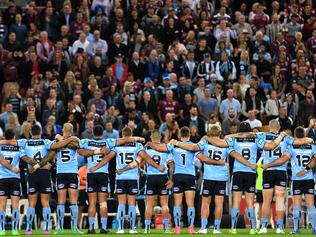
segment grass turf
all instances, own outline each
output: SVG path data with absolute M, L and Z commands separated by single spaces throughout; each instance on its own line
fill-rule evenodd
M 158 230 L 152 229 L 150 234 L 142 234 L 144 230 L 140 229 L 138 230 L 139 234 L 136 234 L 132 235 L 128 234 L 128 230 L 125 230 L 125 234 L 123 234 L 119 235 L 115 233 L 115 230 L 110 230 L 110 233 L 106 235 L 118 236 L 172 236 L 176 236 L 172 234 L 163 234 L 163 230 Z M 311 233 L 311 229 L 301 229 L 301 234 L 299 235 L 291 235 L 288 233 L 290 233 L 292 229 L 287 229 L 285 230 L 286 234 L 282 235 L 277 235 L 275 234 L 275 230 L 271 229 L 269 229 L 267 234 L 262 236 L 270 237 L 279 236 L 308 236 L 312 235 Z M 228 236 L 232 237 L 233 236 L 239 237 L 244 236 L 252 236 L 254 235 L 249 235 L 249 229 L 237 229 L 238 234 L 236 235 L 229 235 L 228 233 L 228 229 L 222 229 L 223 234 L 219 235 L 215 235 L 224 237 Z M 40 237 L 47 237 L 47 235 L 42 235 L 42 231 L 33 231 L 33 236 Z M 175 235 L 180 237 L 183 236 L 189 236 L 189 235 L 186 228 L 183 228 L 180 235 Z M 76 236 L 71 234 L 70 230 L 65 230 L 65 234 L 60 236 L 65 237 L 71 237 Z M 96 234 L 94 235 L 85 235 L 87 234 L 79 235 L 83 237 L 100 236 L 99 231 L 100 230 L 96 230 Z M 208 229 L 208 234 L 205 236 L 207 236 L 211 235 L 216 236 L 212 234 L 212 230 Z M 11 236 L 11 231 L 7 230 L 6 232 L 6 236 Z M 20 231 L 20 235 L 24 235 L 24 231 Z M 54 235 L 54 230 L 53 232 L 52 230 L 51 235 L 55 236 L 59 235 Z M 84 230 L 83 232 L 85 233 L 88 231 Z

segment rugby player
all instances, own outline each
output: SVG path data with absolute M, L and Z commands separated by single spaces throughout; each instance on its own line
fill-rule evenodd
M 38 163 L 33 159 L 25 155 L 23 149 L 22 149 L 15 145 L 12 145 L 12 143 L 16 143 L 14 131 L 11 129 L 6 130 L 4 135 L 5 139 L 1 142 L 0 149 L 0 164 L 1 162 L 0 171 L 0 236 L 6 236 L 5 227 L 5 215 L 7 200 L 9 196 L 11 198 L 12 208 L 12 235 L 19 235 L 18 229 L 18 225 L 20 212 L 19 207 L 19 203 L 21 192 L 20 174 L 19 165 L 20 159 L 22 159 L 29 164 L 33 165 L 35 169 L 39 168 Z
M 194 206 L 194 202 L 196 187 L 195 166 L 194 164 L 195 152 L 189 151 L 176 146 L 170 143 L 166 145 L 162 145 L 151 142 L 150 141 L 147 145 L 152 148 L 159 151 L 164 152 L 170 152 L 173 157 L 175 165 L 174 185 L 173 189 L 174 195 L 174 209 L 173 211 L 175 227 L 174 232 L 176 234 L 180 234 L 181 204 L 182 206 L 183 192 L 185 195 L 185 200 L 187 205 L 188 227 L 188 234 L 195 234 L 194 228 L 195 210 Z M 187 127 L 182 127 L 180 130 L 180 139 L 182 143 L 191 145 L 193 144 L 190 140 L 190 129 Z M 200 159 L 199 160 L 208 164 L 212 164 L 225 165 L 225 161 L 221 160 L 211 160 L 202 154 L 196 158 Z
M 101 149 L 105 147 L 109 150 L 116 146 L 123 145 L 121 144 L 137 141 L 144 141 L 144 139 L 137 137 L 132 137 L 122 138 L 117 140 L 113 139 L 103 139 L 103 127 L 100 125 L 96 125 L 93 130 L 94 139 L 82 139 L 79 143 L 80 148 L 78 151 L 78 153 L 87 157 L 87 188 L 89 203 L 88 216 L 89 223 L 89 227 L 88 234 L 95 234 L 94 224 L 95 226 L 96 205 L 98 200 L 100 211 L 100 217 L 101 225 L 100 234 L 104 234 L 108 233 L 107 228 L 107 211 L 108 185 L 109 187 L 108 180 L 108 164 L 105 165 L 98 170 L 94 173 L 90 173 L 89 169 L 93 166 L 97 165 L 103 158 L 104 154 L 99 154 L 95 155 L 93 152 L 96 150 Z
M 247 212 L 250 222 L 251 227 L 250 231 L 250 235 L 257 234 L 256 225 L 254 205 L 254 198 L 256 179 L 256 171 L 240 162 L 237 159 L 234 163 L 233 172 L 232 185 L 233 201 L 233 205 L 231 211 L 231 230 L 228 232 L 231 234 L 237 234 L 236 227 L 239 215 L 239 210 L 240 204 L 242 197 L 243 192 L 245 192 L 247 207 Z M 274 149 L 282 140 L 286 133 L 282 132 L 278 138 L 271 142 L 266 143 L 265 139 L 265 135 L 263 133 L 259 133 L 255 136 L 252 137 L 250 124 L 246 122 L 242 122 L 240 125 L 240 130 L 241 134 L 234 135 L 223 141 L 216 141 L 213 139 L 207 138 L 216 146 L 224 147 L 228 145 L 230 149 L 229 154 L 234 151 L 238 152 L 240 154 L 252 164 L 256 164 L 257 160 L 257 151 L 264 148 L 268 150 Z
M 124 219 L 126 208 L 125 210 L 126 200 L 128 203 L 128 213 L 130 221 L 130 229 L 129 233 L 133 234 L 137 233 L 136 228 L 136 196 L 138 193 L 138 169 L 139 168 L 135 167 L 125 172 L 116 174 L 116 188 L 115 192 L 118 197 L 119 206 L 118 204 L 117 218 L 119 223 L 117 234 L 124 234 Z M 138 157 L 144 160 L 148 163 L 161 171 L 164 171 L 165 167 L 156 164 L 151 158 L 144 150 L 142 144 L 136 142 L 132 142 L 124 145 L 115 147 L 107 154 L 103 158 L 97 165 L 90 167 L 90 172 L 93 173 L 102 167 L 109 162 L 112 158 L 116 157 L 116 165 L 117 169 L 122 169 L 127 165 L 138 159 Z M 124 138 L 132 136 L 132 130 L 126 126 L 122 131 L 122 137 Z
M 262 207 L 261 228 L 259 234 L 267 234 L 267 226 L 271 213 L 271 203 L 274 195 L 275 195 L 276 205 L 276 223 L 277 227 L 276 232 L 278 234 L 284 234 L 283 226 L 283 222 L 285 209 L 285 194 L 287 182 L 287 162 L 279 166 L 275 166 L 271 167 L 263 172 L 263 203 Z M 312 139 L 295 139 L 289 136 L 285 136 L 281 143 L 274 149 L 268 151 L 264 149 L 263 156 L 263 164 L 269 163 L 281 157 L 291 144 L 296 144 L 299 142 L 305 142 L 306 144 L 312 142 Z M 266 141 L 271 141 L 277 138 L 279 133 L 280 127 L 280 123 L 276 120 L 271 120 L 269 124 L 269 133 L 266 133 Z
M 294 201 L 293 212 L 293 218 L 294 228 L 291 234 L 299 234 L 301 212 L 302 196 L 304 195 L 306 206 L 307 204 L 307 212 L 311 222 L 312 226 L 312 234 L 316 234 L 316 209 L 314 203 L 314 176 L 312 170 L 313 164 L 316 157 L 316 147 L 314 144 L 300 145 L 293 145 L 295 144 L 289 146 L 286 152 L 279 158 L 269 163 L 263 165 L 262 168 L 265 170 L 270 169 L 268 168 L 279 166 L 285 164 L 289 159 L 291 163 L 292 177 L 292 193 Z M 294 136 L 299 139 L 305 137 L 305 131 L 303 127 L 297 127 L 294 132 Z M 310 165 L 310 161 L 312 161 Z
M 202 188 L 201 192 L 202 196 L 201 219 L 201 229 L 196 233 L 201 234 L 207 234 L 207 221 L 209 214 L 209 207 L 211 202 L 211 198 L 214 194 L 215 198 L 214 200 L 215 204 L 215 223 L 213 233 L 216 234 L 221 234 L 220 225 L 222 216 L 223 208 L 224 197 L 226 188 L 226 183 L 228 179 L 227 169 L 226 165 L 221 166 L 214 164 L 209 164 L 205 163 L 204 167 Z M 204 155 L 210 159 L 217 161 L 222 160 L 225 162 L 228 155 L 228 148 L 222 148 L 214 146 L 213 144 L 207 141 L 207 136 L 197 144 L 188 144 L 172 140 L 169 142 L 183 149 L 197 152 L 196 154 L 197 158 L 201 158 L 202 155 Z M 214 138 L 218 140 L 221 134 L 221 127 L 217 125 L 209 126 L 208 133 L 208 137 Z M 250 163 L 240 155 L 234 151 L 230 153 L 232 156 L 245 164 L 255 170 L 257 166 Z

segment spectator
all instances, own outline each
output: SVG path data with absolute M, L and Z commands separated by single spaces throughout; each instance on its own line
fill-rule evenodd
M 204 98 L 200 100 L 197 104 L 199 107 L 199 112 L 201 116 L 204 120 L 207 120 L 212 113 L 217 113 L 218 111 L 218 104 L 217 100 L 211 97 L 211 91 L 209 88 L 205 88 L 204 92 L 205 94 Z
M 120 53 L 119 53 L 115 55 L 115 63 L 113 64 L 112 65 L 113 76 L 115 77 L 121 86 L 123 86 L 125 81 L 127 80 L 128 72 L 128 68 L 126 64 L 124 63 L 123 62 L 123 55 Z
M 18 139 L 19 139 L 21 131 L 21 127 L 19 122 L 18 117 L 16 114 L 12 114 L 9 118 L 8 124 L 7 122 L 5 125 L 5 131 L 9 129 L 12 129 L 13 130 L 15 134 L 15 138 Z
M 158 117 L 161 123 L 162 121 L 163 123 L 163 118 L 165 118 L 166 114 L 169 113 L 176 115 L 178 114 L 179 105 L 178 101 L 174 100 L 173 97 L 173 91 L 171 90 L 167 90 L 166 95 L 166 99 L 159 102 L 158 109 Z
M 296 120 L 297 110 L 297 106 L 293 99 L 293 95 L 291 93 L 287 93 L 286 95 L 286 99 L 284 103 L 283 104 L 286 108 L 287 114 L 292 120 L 294 123 Z
M 287 115 L 286 107 L 282 106 L 281 106 L 279 110 L 279 117 L 276 119 L 279 121 L 280 125 L 280 131 L 289 130 L 291 130 L 293 124 L 293 120 Z
M 247 94 L 246 97 L 242 104 L 242 114 L 246 117 L 248 116 L 248 112 L 251 110 L 255 110 L 256 116 L 261 116 L 262 113 L 263 115 L 264 110 L 263 103 L 259 97 L 257 95 L 257 91 L 254 89 L 256 88 L 249 88 L 249 93 L 250 97 L 247 98 Z
M 226 51 L 225 51 L 221 53 L 221 60 L 216 63 L 215 71 L 218 81 L 220 81 L 227 80 L 230 76 L 232 80 L 236 80 L 236 68 L 234 62 L 229 59 Z
M 312 90 L 307 90 L 306 93 L 306 99 L 300 102 L 298 112 L 299 117 L 298 120 L 298 124 L 307 128 L 309 119 L 315 115 L 316 113 L 316 102 L 315 102 Z
M 22 18 L 21 14 L 17 14 L 15 17 L 15 23 L 11 25 L 10 30 L 10 32 L 14 32 L 16 35 L 16 39 L 19 43 L 23 44 L 27 36 L 28 32 L 26 25 L 22 23 Z
M 78 40 L 75 41 L 72 46 L 72 54 L 75 55 L 78 51 L 78 49 L 80 53 L 80 49 L 84 52 L 86 53 L 87 52 L 87 48 L 89 44 L 89 41 L 88 41 L 85 33 L 83 32 L 81 32 Z
M 244 121 L 249 123 L 252 130 L 255 129 L 259 129 L 259 131 L 261 130 L 262 126 L 262 122 L 260 120 L 256 119 L 256 112 L 254 110 L 250 110 L 249 112 L 248 110 L 248 117 L 247 115 L 248 119 Z
M 93 138 L 93 134 L 94 122 L 92 121 L 88 121 L 86 125 L 86 129 L 81 133 L 81 139 L 91 139 Z
M 313 119 L 310 119 L 309 125 L 306 131 L 306 136 L 312 138 L 315 142 L 316 138 L 316 120 L 315 118 L 311 118 Z
M 230 88 L 227 92 L 227 98 L 221 102 L 220 107 L 220 115 L 222 120 L 226 119 L 228 116 L 228 111 L 231 107 L 232 108 L 237 112 L 237 117 L 238 119 L 241 113 L 241 106 L 239 101 L 233 98 L 233 90 L 231 89 Z
M 281 106 L 282 105 L 280 100 L 277 98 L 277 94 L 275 90 L 272 90 L 270 93 L 270 97 L 267 101 L 265 107 L 265 111 L 268 117 L 268 121 L 269 121 L 278 117 L 279 113 L 279 109 Z
M 102 60 L 106 60 L 106 54 L 108 50 L 108 45 L 106 41 L 100 38 L 100 31 L 96 30 L 95 30 L 93 34 L 94 37 L 93 41 L 90 42 L 86 49 L 86 51 L 89 57 L 92 58 L 96 55 L 97 49 L 101 49 L 101 54 Z
M 114 130 L 112 122 L 108 121 L 110 122 L 106 122 L 105 127 L 104 133 L 103 134 L 104 138 L 108 138 L 117 139 L 119 138 L 119 133 L 115 128 Z
M 94 92 L 94 98 L 91 98 L 88 102 L 88 109 L 93 103 L 96 107 L 96 111 L 100 116 L 104 114 L 107 108 L 107 104 L 105 100 L 101 98 L 102 94 L 102 91 L 100 89 L 96 89 Z
M 211 75 L 215 72 L 214 63 L 211 59 L 211 57 L 209 53 L 205 53 L 203 57 L 204 59 L 199 65 L 197 70 L 199 71 L 197 73 L 198 77 L 203 77 L 205 80 L 207 85 L 211 80 Z
M 190 109 L 190 113 L 189 116 L 185 117 L 182 122 L 181 125 L 182 126 L 186 126 L 190 128 L 191 128 L 194 126 L 198 127 L 197 128 L 197 133 L 202 136 L 205 135 L 204 122 L 199 116 L 199 113 L 198 106 L 194 105 L 192 105 Z
M 236 125 L 239 127 L 240 123 L 239 119 L 236 116 L 236 111 L 232 108 L 231 107 L 228 111 L 228 116 L 227 118 L 223 120 L 222 125 L 222 131 L 223 135 L 227 135 L 230 134 L 231 128 L 231 126 Z

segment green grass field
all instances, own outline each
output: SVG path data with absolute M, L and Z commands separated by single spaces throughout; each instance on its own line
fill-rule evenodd
M 144 229 L 140 229 L 138 234 L 132 235 L 128 234 L 128 230 L 126 230 L 124 235 L 119 235 L 115 234 L 115 231 L 110 230 L 110 233 L 107 235 L 118 236 L 163 236 L 176 236 L 172 234 L 167 235 L 163 234 L 162 230 L 151 230 L 151 233 L 146 235 L 142 234 L 143 230 Z M 224 236 L 222 237 L 231 236 L 229 237 L 234 236 L 238 237 L 245 236 L 251 236 L 253 235 L 249 235 L 249 230 L 247 229 L 239 229 L 237 235 L 228 235 L 228 229 L 224 229 L 222 230 L 223 234 L 216 236 Z M 291 230 L 292 229 L 286 229 L 286 234 L 282 235 L 277 235 L 275 234 L 275 230 L 269 230 L 267 235 L 261 235 L 263 236 L 269 237 L 278 236 L 294 236 L 289 234 Z M 310 229 L 301 229 L 301 234 L 295 236 L 308 236 L 312 235 Z M 33 236 L 40 237 L 44 236 L 47 237 L 47 235 L 42 235 L 41 231 L 33 231 Z M 66 230 L 64 235 L 61 236 L 66 237 L 72 237 L 75 236 L 71 234 L 69 230 Z M 179 236 L 188 236 L 186 228 L 185 228 L 181 230 L 181 235 L 176 235 Z M 79 236 L 86 237 L 90 237 L 93 235 L 88 235 L 84 234 Z M 11 236 L 11 231 L 7 231 L 6 236 Z M 210 229 L 208 233 L 206 236 L 212 235 L 212 231 Z M 95 237 L 96 236 L 100 236 L 98 231 L 97 229 Z M 20 231 L 20 235 L 24 235 L 24 232 Z M 52 230 L 52 237 L 54 232 Z M 86 231 L 83 232 L 86 233 Z

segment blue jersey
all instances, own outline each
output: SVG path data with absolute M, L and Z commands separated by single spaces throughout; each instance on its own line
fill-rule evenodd
M 202 140 L 198 143 L 198 147 L 199 145 L 201 151 L 196 154 L 198 154 L 201 152 L 207 157 L 214 160 L 221 160 L 221 159 L 226 161 L 226 159 L 229 153 L 229 148 L 221 148 L 213 145 L 206 140 Z M 226 164 L 221 166 L 222 165 L 218 165 L 206 164 L 204 162 L 203 167 L 204 165 L 203 179 L 205 180 L 226 181 L 228 180 L 228 168 Z
M 115 146 L 117 140 L 113 139 L 81 139 L 79 143 L 80 148 L 87 150 L 98 150 L 104 147 L 111 149 Z M 104 155 L 105 154 L 97 154 L 99 155 L 94 155 L 87 157 L 87 172 L 90 173 L 90 168 L 96 165 L 103 159 Z M 107 163 L 99 169 L 94 172 L 96 173 L 108 173 L 108 163 Z
M 56 160 L 57 166 L 57 174 L 66 173 L 71 173 L 78 174 L 78 155 L 77 150 L 78 149 L 67 146 L 66 147 L 59 149 L 56 151 L 57 161 Z
M 116 169 L 122 169 L 122 168 L 136 160 L 140 151 L 144 150 L 142 144 L 134 142 L 132 143 L 126 144 L 121 146 L 117 146 L 112 149 L 116 154 Z M 116 174 L 116 180 L 138 180 L 138 167 L 135 167 L 135 168 L 127 170 L 121 174 Z
M 19 167 L 20 159 L 24 156 L 25 156 L 24 152 L 25 151 L 17 146 L 9 145 L 0 145 L 0 157 L 3 157 L 9 163 L 13 166 L 15 167 Z M 20 178 L 20 173 L 15 173 L 8 169 L 0 165 L 0 179 L 11 178 Z
M 194 160 L 195 156 L 195 152 L 188 151 L 178 147 L 175 147 L 171 144 L 167 144 L 168 151 L 172 154 L 174 161 L 175 166 L 175 170 L 174 174 L 179 174 L 196 175 L 195 170 Z M 184 142 L 188 144 L 194 144 L 191 142 Z
M 292 181 L 293 180 L 307 180 L 314 179 L 313 172 L 311 169 L 303 176 L 301 177 L 296 176 L 297 173 L 302 170 L 305 169 L 310 160 L 313 158 L 316 153 L 316 146 L 312 144 L 308 144 L 310 145 L 299 145 L 301 146 L 293 145 L 289 146 L 287 151 L 291 156 Z
M 53 142 L 47 139 L 32 139 L 28 140 L 24 139 L 21 139 L 16 142 L 18 142 L 18 146 L 24 150 L 26 156 L 30 157 L 39 162 L 45 157 L 50 149 L 52 143 Z
M 173 160 L 171 154 L 168 152 L 160 152 L 155 150 L 150 147 L 147 147 L 146 150 L 147 154 L 159 165 L 164 166 L 169 162 L 172 160 Z M 168 170 L 163 170 L 165 171 L 161 172 L 149 164 L 148 163 L 147 170 L 147 175 L 164 175 L 168 174 Z
M 266 164 L 272 162 L 277 159 L 281 157 L 284 152 L 288 149 L 288 146 L 293 144 L 294 138 L 293 138 L 289 136 L 285 136 L 279 145 L 273 150 L 264 150 L 263 155 L 263 164 Z M 271 141 L 275 140 L 279 135 L 278 134 L 270 133 L 266 133 L 266 141 L 270 142 Z M 277 170 L 286 171 L 287 167 L 287 165 L 286 163 L 279 166 L 271 167 L 267 170 Z
M 264 147 L 265 141 L 265 134 L 263 133 L 257 133 L 256 137 L 252 138 L 231 138 L 227 139 L 227 142 L 230 148 L 229 153 L 233 151 L 234 150 L 240 154 L 252 164 L 256 164 L 257 158 L 257 153 L 258 149 L 262 149 Z M 234 165 L 233 172 L 247 172 L 256 173 L 256 171 L 251 169 L 250 167 L 246 166 L 239 162 L 239 161 L 235 160 Z

